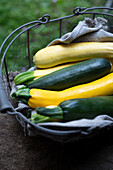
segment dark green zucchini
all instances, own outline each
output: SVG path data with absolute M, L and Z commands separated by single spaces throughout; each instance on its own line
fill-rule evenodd
M 101 96 L 97 97 L 87 98 L 73 99 L 65 101 L 64 101 L 57 106 L 52 108 L 37 107 L 36 109 L 37 113 L 46 116 L 50 116 L 50 117 L 59 119 L 64 121 L 68 121 L 80 119 L 84 118 L 91 119 L 95 118 L 96 116 L 105 114 L 109 116 L 113 117 L 113 96 Z
M 73 86 L 85 83 L 87 83 L 94 80 L 102 77 L 110 73 L 111 68 L 111 64 L 109 60 L 105 58 L 95 58 L 91 59 L 84 61 L 81 62 L 67 67 L 53 72 L 49 74 L 32 81 L 32 82 L 27 85 L 28 88 L 34 88 L 50 90 L 63 90 L 67 88 L 69 88 Z

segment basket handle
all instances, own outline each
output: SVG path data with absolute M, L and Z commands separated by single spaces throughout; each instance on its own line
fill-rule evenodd
M 12 108 L 11 103 L 9 101 L 7 96 L 3 87 L 2 79 L 2 75 L 0 71 L 0 111 L 3 112 L 7 112 L 7 110 L 11 110 Z

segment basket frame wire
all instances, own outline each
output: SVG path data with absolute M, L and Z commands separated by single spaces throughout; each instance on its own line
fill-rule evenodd
M 9 79 L 7 66 L 6 57 L 5 59 L 8 50 L 12 44 L 19 36 L 25 32 L 27 32 L 27 36 L 28 58 L 29 68 L 31 67 L 30 52 L 30 42 L 29 38 L 30 32 L 29 32 L 31 28 L 42 25 L 43 24 L 47 24 L 51 22 L 59 22 L 59 37 L 63 36 L 62 35 L 62 21 L 65 19 L 73 17 L 78 17 L 76 16 L 83 15 L 92 14 L 93 18 L 94 19 L 96 15 L 104 15 L 113 17 L 113 14 L 108 13 L 104 12 L 98 12 L 94 11 L 100 9 L 104 11 L 104 10 L 113 11 L 113 8 L 105 7 L 94 7 L 90 8 L 82 7 L 77 7 L 73 9 L 73 14 L 67 16 L 54 19 L 51 19 L 50 15 L 48 14 L 43 15 L 42 17 L 35 21 L 30 22 L 23 25 L 22 25 L 14 30 L 11 34 L 9 34 L 3 42 L 0 48 L 1 61 L 0 70 L 0 91 L 1 89 L 4 93 L 5 96 L 4 88 L 3 90 L 2 73 L 3 66 L 4 64 L 6 75 L 6 76 L 9 88 L 11 90 L 10 80 Z M 76 130 L 69 130 L 71 129 L 64 131 L 54 130 L 43 127 L 36 125 L 30 121 L 21 113 L 16 111 L 12 105 L 11 103 L 11 107 L 6 108 L 5 111 L 7 113 L 11 115 L 15 115 L 20 124 L 22 125 L 24 129 L 25 135 L 28 135 L 27 125 L 29 124 L 32 128 L 38 131 L 37 133 L 43 135 L 44 137 L 45 133 L 47 137 L 52 138 L 54 138 L 50 136 L 55 136 L 53 137 L 57 136 L 56 139 L 58 141 L 63 142 L 67 141 L 69 142 L 73 140 L 74 141 L 76 135 L 81 133 L 86 135 L 84 136 L 87 136 L 89 133 L 88 129 L 87 131 L 82 130 L 84 131 Z M 11 40 L 7 46 L 4 51 L 3 50 L 3 48 L 7 42 L 10 38 L 13 35 L 18 31 L 20 31 L 16 36 Z M 70 135 L 71 136 L 73 136 L 73 139 L 69 140 Z M 26 28 L 25 29 L 21 31 L 22 28 Z M 2 51 L 3 51 L 3 55 L 2 56 Z M 7 99 L 8 101 L 8 98 Z

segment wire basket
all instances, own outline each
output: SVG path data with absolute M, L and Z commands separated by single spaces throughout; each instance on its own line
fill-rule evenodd
M 1 59 L 0 76 L 0 92 L 1 96 L 0 101 L 0 108 L 2 112 L 10 114 L 15 115 L 17 119 L 24 129 L 25 135 L 29 135 L 29 126 L 35 135 L 40 135 L 45 136 L 52 139 L 56 141 L 65 142 L 71 142 L 77 140 L 82 139 L 95 134 L 90 128 L 74 129 L 73 128 L 65 129 L 58 129 L 43 127 L 37 125 L 28 120 L 23 114 L 15 110 L 16 104 L 10 97 L 10 93 L 12 89 L 12 84 L 15 76 L 19 73 L 27 70 L 33 66 L 32 58 L 35 53 L 42 48 L 46 47 L 52 40 L 57 38 L 68 32 L 72 31 L 79 21 L 84 19 L 86 15 L 93 19 L 97 16 L 102 16 L 108 20 L 109 30 L 111 32 L 113 32 L 112 23 L 113 18 L 112 11 L 113 13 L 113 8 L 99 7 L 87 8 L 83 7 L 83 8 L 78 7 L 73 10 L 73 14 L 67 16 L 54 19 L 51 19 L 50 15 L 46 14 L 42 17 L 35 21 L 30 22 L 23 25 L 14 30 L 3 42 L 0 48 Z M 99 130 L 95 133 L 101 133 L 103 129 Z

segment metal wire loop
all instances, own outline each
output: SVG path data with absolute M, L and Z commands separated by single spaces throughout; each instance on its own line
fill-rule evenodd
M 86 9 L 86 7 L 81 7 L 83 8 L 79 7 L 76 7 L 73 11 L 73 12 L 75 15 L 79 15 L 81 11 Z M 84 12 L 85 11 L 81 12 L 84 13 Z
M 49 22 L 50 18 L 50 15 L 48 14 L 43 15 L 41 18 L 40 17 L 38 21 L 42 24 Z
M 113 14 L 108 13 L 104 12 L 104 10 L 109 10 L 113 11 L 113 8 L 105 7 L 96 7 L 88 8 L 84 7 L 80 8 L 81 7 L 76 7 L 73 11 L 74 15 L 78 16 L 77 15 L 89 14 L 93 14 L 93 18 L 95 18 L 95 15 L 100 15 L 113 16 Z M 97 12 L 93 10 L 98 10 L 99 9 L 103 10 L 101 12 Z

